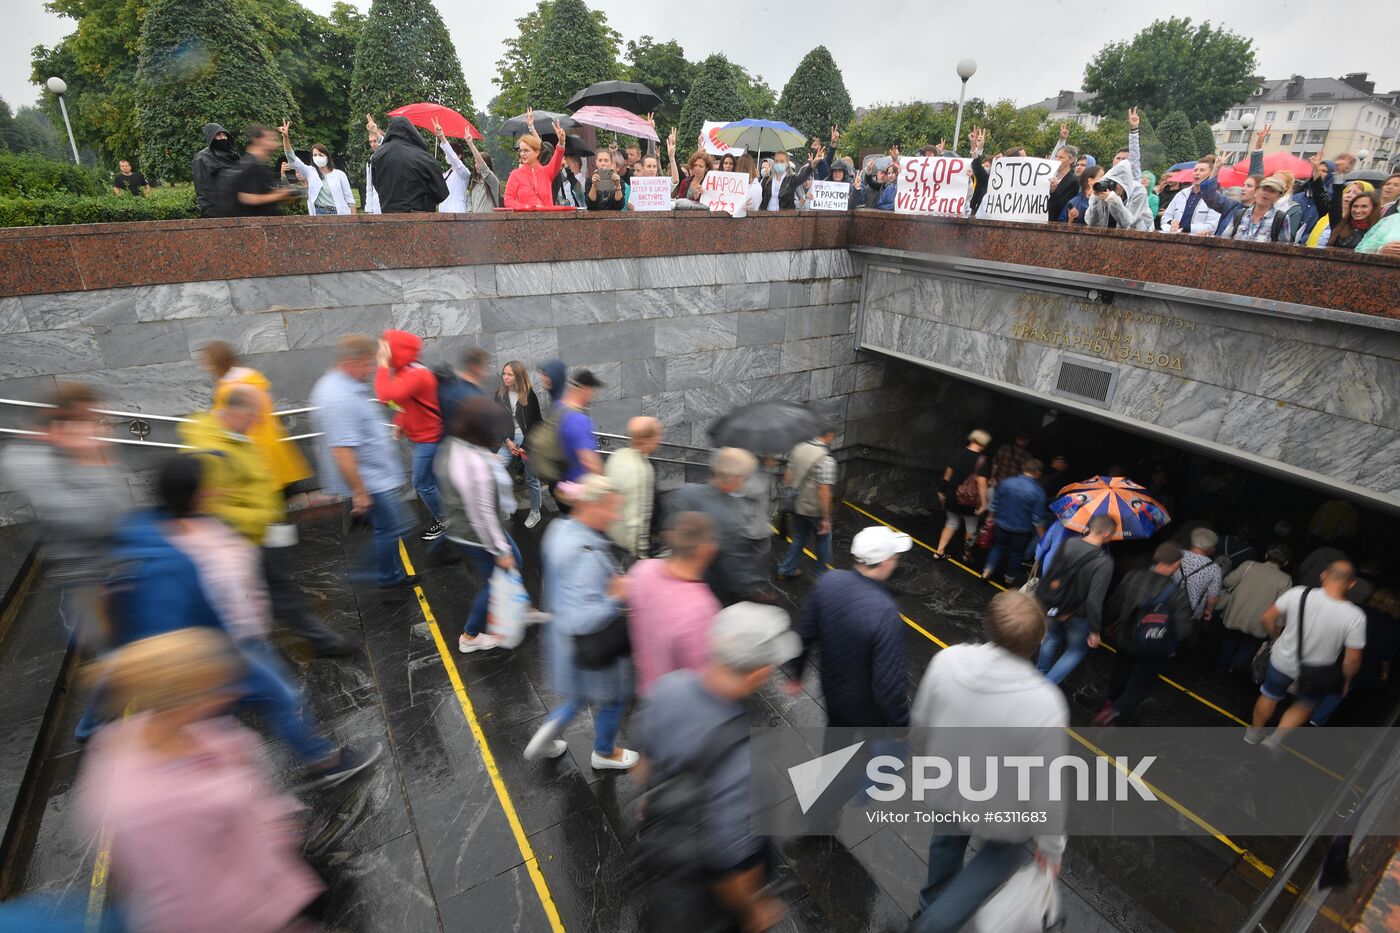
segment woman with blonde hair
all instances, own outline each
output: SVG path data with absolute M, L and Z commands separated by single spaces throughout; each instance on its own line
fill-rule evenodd
M 273 413 L 274 401 L 269 380 L 258 371 L 241 365 L 237 352 L 226 342 L 214 341 L 203 346 L 199 360 L 215 381 L 212 410 L 224 409 L 230 396 L 239 386 L 251 389 L 259 400 L 258 413 L 247 435 L 264 455 L 275 481 L 281 490 L 311 476 L 313 471 L 295 443 L 286 441 L 287 433 Z
M 988 507 L 990 459 L 985 454 L 991 438 L 987 431 L 977 429 L 968 434 L 967 445 L 951 457 L 945 470 L 938 495 L 945 508 L 946 516 L 938 547 L 934 554 L 935 559 L 941 559 L 956 530 L 962 526 L 964 533 L 964 554 L 968 554 L 977 531 L 979 517 Z
M 553 152 L 547 163 L 541 165 L 540 156 L 544 143 L 538 135 L 531 133 L 520 136 L 515 144 L 520 163 L 511 173 L 507 182 L 504 200 L 504 207 L 514 210 L 529 210 L 553 206 L 553 182 L 563 162 L 566 136 L 561 125 L 555 121 L 554 130 L 559 144 L 554 147 Z M 527 111 L 527 123 L 533 126 L 533 108 Z
M 256 933 L 315 929 L 301 914 L 325 888 L 299 854 L 303 831 L 295 816 L 301 805 L 291 797 L 275 792 L 261 763 L 259 738 L 229 715 L 242 669 L 237 651 L 220 630 L 202 627 L 181 629 L 132 642 L 109 655 L 100 666 L 111 708 L 121 718 L 98 731 L 85 754 L 79 781 L 79 808 L 92 834 L 105 833 L 110 840 L 113 874 L 133 929 L 157 933 L 212 933 L 234 929 Z
M 541 484 L 533 469 L 524 446 L 525 439 L 533 426 L 543 420 L 539 400 L 531 385 L 526 365 L 521 360 L 511 360 L 502 368 L 501 385 L 496 394 L 496 400 L 510 413 L 512 425 L 499 454 L 508 470 L 517 459 L 521 462 L 530 497 L 530 512 L 525 523 L 526 528 L 533 528 L 541 519 Z

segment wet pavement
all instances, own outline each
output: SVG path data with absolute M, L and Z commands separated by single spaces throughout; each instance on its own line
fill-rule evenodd
M 312 661 L 291 638 L 278 640 L 303 682 L 323 726 L 340 741 L 386 745 L 385 759 L 370 774 L 333 790 L 308 794 L 309 859 L 329 885 L 317 913 L 337 929 L 360 931 L 548 930 L 611 931 L 638 930 L 638 904 L 625 853 L 635 828 L 631 807 L 639 790 L 627 774 L 594 772 L 588 763 L 593 721 L 585 712 L 564 733 L 570 753 L 555 761 L 526 762 L 520 753 L 556 698 L 542 679 L 537 630 L 518 649 L 461 656 L 454 646 L 477 583 L 464 563 L 443 561 L 417 540 L 406 541 L 408 558 L 423 577 L 423 602 L 407 592 L 388 598 L 350 583 L 345 554 L 369 544 L 363 533 L 344 540 L 338 518 L 304 519 L 298 554 L 299 577 L 323 617 L 366 649 L 355 658 Z M 1062 875 L 1070 931 L 1229 930 L 1265 879 L 1232 847 L 1209 838 L 1071 838 Z M 776 840 L 778 878 L 791 890 L 782 930 L 895 931 L 907 928 L 925 872 L 927 837 L 903 828 L 848 822 L 837 836 Z M 73 788 L 81 751 L 69 737 L 80 711 L 70 698 L 61 711 L 60 736 L 41 768 L 39 816 L 28 828 L 19 890 L 63 892 L 85 904 L 92 889 L 99 844 L 74 821 Z M 903 612 L 928 634 L 949 644 L 979 638 L 981 608 L 996 590 L 916 545 L 893 582 Z M 1249 682 L 1217 676 L 1188 658 L 1166 674 L 1191 692 L 1161 684 L 1140 712 L 1144 725 L 1217 725 L 1236 729 L 1255 697 Z M 797 698 L 771 685 L 750 703 L 754 722 L 773 726 L 820 726 L 824 720 L 815 681 Z M 1112 657 L 1094 651 L 1067 683 L 1073 724 L 1086 724 L 1097 709 Z M 524 554 L 527 588 L 538 593 L 538 544 L 546 525 L 528 531 L 518 521 L 512 531 Z M 912 626 L 907 629 L 912 694 L 937 644 Z M 856 531 L 872 519 L 843 504 L 835 528 L 838 565 Z M 1268 865 L 1287 854 L 1289 840 L 1236 840 Z M 924 541 L 937 541 L 927 517 L 880 515 Z M 267 760 L 290 784 L 293 765 L 283 749 L 268 743 Z M 779 587 L 794 612 L 811 579 Z M 631 747 L 630 721 L 624 723 L 619 743 Z M 46 611 L 36 596 L 23 611 Z M 775 540 L 774 565 L 785 543 Z

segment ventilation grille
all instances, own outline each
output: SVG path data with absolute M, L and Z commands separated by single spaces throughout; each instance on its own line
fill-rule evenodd
M 1116 370 L 1111 366 L 1083 361 L 1061 358 L 1054 391 L 1058 394 L 1086 401 L 1102 407 L 1110 407 L 1116 380 Z

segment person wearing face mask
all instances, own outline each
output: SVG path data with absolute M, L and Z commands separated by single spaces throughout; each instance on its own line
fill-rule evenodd
M 366 114 L 366 122 L 370 155 L 365 164 L 365 182 L 363 190 L 363 211 L 368 214 L 377 214 L 381 213 L 378 193 L 373 184 L 372 166 L 371 164 L 373 156 L 383 139 L 383 133 L 376 124 L 371 114 Z
M 195 155 L 192 162 L 192 175 L 197 205 L 202 217 L 218 217 L 227 216 L 225 205 L 221 203 L 221 188 L 218 176 L 237 167 L 239 155 L 228 132 L 220 124 L 208 123 L 202 127 L 207 146 Z
M 781 151 L 774 154 L 773 159 L 772 175 L 762 180 L 760 204 L 761 210 L 768 211 L 794 209 L 804 184 L 813 175 L 814 165 L 810 160 L 794 172 L 787 153 Z M 826 148 L 819 142 L 816 147 L 817 158 L 823 156 Z
M 312 158 L 315 169 L 302 162 L 295 152 L 289 139 L 290 121 L 283 121 L 279 128 L 286 160 L 307 185 L 307 212 L 311 215 L 338 214 L 355 214 L 354 195 L 346 174 L 335 166 L 327 147 L 319 143 L 312 146 Z

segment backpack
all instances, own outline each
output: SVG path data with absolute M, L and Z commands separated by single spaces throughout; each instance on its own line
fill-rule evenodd
M 1061 559 L 1052 564 L 1052 570 L 1037 586 L 1036 595 L 1052 614 L 1068 619 L 1086 603 L 1092 574 L 1086 572 L 1101 553 L 1101 549 L 1095 548 L 1079 559 L 1073 561 Z
M 537 477 L 547 483 L 557 483 L 563 479 L 567 466 L 567 459 L 563 450 L 560 434 L 560 426 L 564 415 L 573 410 L 556 404 L 544 420 L 532 426 L 526 439 L 526 448 L 529 452 L 530 463 Z
M 632 864 L 643 884 L 655 886 L 702 878 L 705 868 L 704 822 L 709 805 L 706 799 L 706 782 L 734 750 L 748 741 L 750 730 L 745 716 L 736 716 L 712 729 L 693 755 L 681 767 L 644 793 L 637 804 L 641 818 L 636 841 L 631 854 Z
M 1175 593 L 1176 584 L 1173 580 L 1155 597 L 1151 597 L 1139 606 L 1137 617 L 1133 624 L 1132 637 L 1133 655 L 1144 658 L 1164 658 L 1170 655 L 1174 646 L 1171 629 L 1170 603 Z

